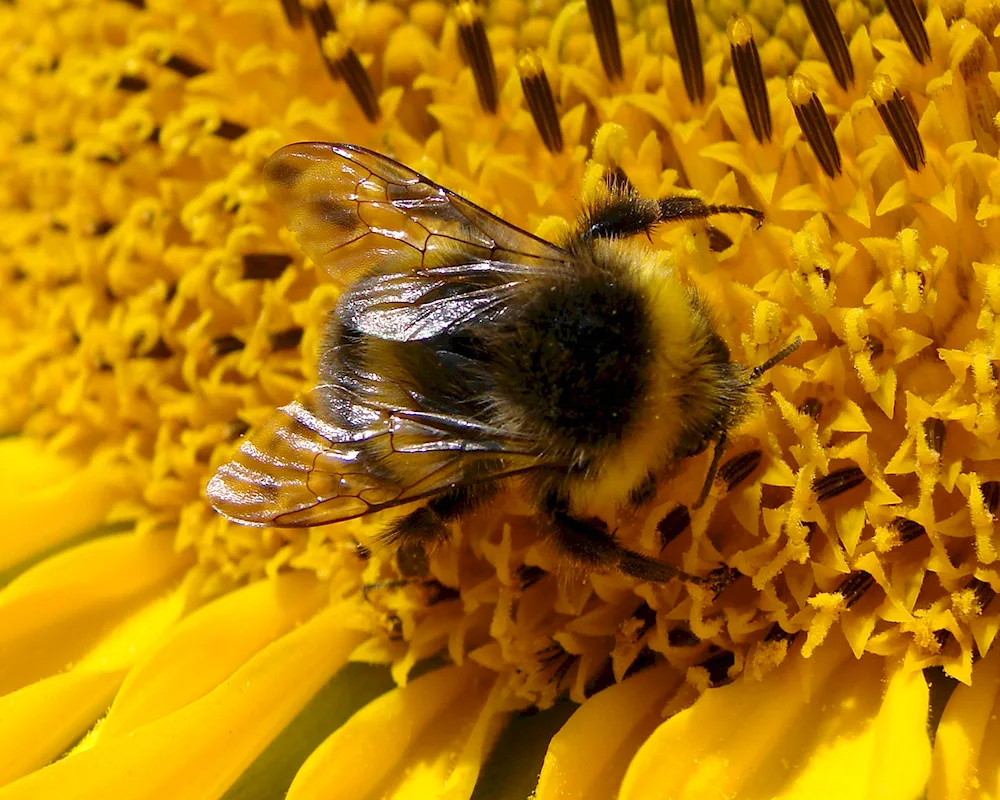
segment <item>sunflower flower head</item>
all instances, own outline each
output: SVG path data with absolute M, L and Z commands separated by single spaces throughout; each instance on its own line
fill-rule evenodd
M 71 783 L 89 796 L 218 796 L 260 782 L 294 797 L 470 797 L 478 782 L 505 781 L 512 796 L 561 797 L 817 797 L 970 798 L 1000 791 L 992 740 L 1000 665 L 994 642 L 1000 623 L 998 376 L 1000 356 L 1000 8 L 993 0 L 740 2 L 419 2 L 61 0 L 0 5 L 0 431 L 4 532 L 0 539 L 0 736 L 0 798 L 60 796 Z M 450 541 L 413 562 L 377 545 L 378 518 L 303 530 L 239 528 L 210 509 L 203 487 L 244 436 L 317 379 L 322 325 L 339 292 L 330 277 L 301 253 L 259 180 L 263 161 L 280 146 L 297 141 L 351 142 L 386 154 L 527 231 L 557 241 L 617 168 L 647 197 L 680 194 L 762 210 L 766 224 L 736 214 L 659 228 L 634 247 L 658 269 L 673 269 L 706 297 L 735 360 L 754 368 L 799 336 L 801 349 L 761 377 L 749 419 L 735 431 L 705 505 L 694 508 L 712 453 L 685 459 L 641 512 L 597 509 L 622 543 L 704 580 L 647 584 L 621 574 L 574 569 L 544 541 L 544 529 L 514 490 L 454 526 Z M 362 667 L 384 664 L 397 687 Z M 357 770 L 374 746 L 385 758 Z

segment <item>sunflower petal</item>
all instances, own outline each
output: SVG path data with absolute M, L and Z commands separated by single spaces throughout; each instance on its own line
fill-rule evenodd
M 478 765 L 492 739 L 501 696 L 494 685 L 492 674 L 470 663 L 462 667 L 444 667 L 427 674 L 367 705 L 331 736 L 307 759 L 288 792 L 288 800 L 322 797 L 361 800 L 365 798 L 446 798 L 454 800 L 471 796 Z
M 106 709 L 125 674 L 125 670 L 76 671 L 44 679 L 0 698 L 0 785 L 6 784 L 47 764 L 83 734 Z
M 0 790 L 2 800 L 61 797 L 71 786 L 74 798 L 145 797 L 176 797 L 181 790 L 186 797 L 218 798 L 344 662 L 360 639 L 360 634 L 343 630 L 339 607 L 333 607 L 266 647 L 213 691 L 170 715 L 141 727 L 127 736 L 115 737 L 90 750 L 71 755 Z
M 629 764 L 640 745 L 661 722 L 660 710 L 680 682 L 677 673 L 667 666 L 647 670 L 619 684 L 613 685 L 588 699 L 552 739 L 545 757 L 535 794 L 537 800 L 565 800 L 614 796 Z
M 809 659 L 788 658 L 776 673 L 761 682 L 745 680 L 705 693 L 690 707 L 665 722 L 643 746 L 628 769 L 620 795 L 621 800 L 740 798 L 746 800 L 810 800 L 819 797 L 914 799 L 920 796 L 930 770 L 930 747 L 926 729 L 928 693 L 922 674 L 899 671 L 890 678 L 887 689 L 883 684 L 882 659 L 869 656 L 854 661 L 843 645 L 828 646 Z
M 167 535 L 143 536 L 125 534 L 107 537 L 81 545 L 51 558 L 23 574 L 0 592 L 0 695 L 60 671 L 84 655 L 101 637 L 110 625 L 127 616 L 135 606 L 151 595 L 159 594 L 190 560 L 190 555 L 182 556 L 174 552 L 172 536 Z

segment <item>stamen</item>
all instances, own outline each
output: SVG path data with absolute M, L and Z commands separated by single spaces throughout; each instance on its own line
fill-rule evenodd
M 735 654 L 731 651 L 715 648 L 715 651 L 698 665 L 706 670 L 709 675 L 709 686 L 714 689 L 727 684 L 733 680 L 729 672 L 735 663 Z
M 687 506 L 682 504 L 671 510 L 657 525 L 657 529 L 661 546 L 661 552 L 675 539 L 683 533 L 690 524 L 691 520 L 690 514 Z
M 865 338 L 866 345 L 873 358 L 877 358 L 884 353 L 884 345 L 882 341 L 879 337 L 872 335 L 867 335 Z
M 633 613 L 633 617 L 642 623 L 640 628 L 633 633 L 634 641 L 638 642 L 647 632 L 656 625 L 657 612 L 646 603 L 642 603 Z
M 979 579 L 974 578 L 967 584 L 966 589 L 972 590 L 975 595 L 977 603 L 981 613 L 990 604 L 996 595 L 995 590 L 987 583 Z
M 597 44 L 603 68 L 608 79 L 612 81 L 620 80 L 623 75 L 623 69 L 618 31 L 611 0 L 587 0 L 586 4 Z
M 854 70 L 846 40 L 839 26 L 834 12 L 828 0 L 803 0 L 803 6 L 810 26 L 828 61 L 839 85 L 846 90 L 854 81 Z
M 719 253 L 723 252 L 733 245 L 733 241 L 726 233 L 712 225 L 706 227 L 709 240 L 709 247 L 712 252 Z
M 302 28 L 304 18 L 302 6 L 300 5 L 299 0 L 281 0 L 282 7 L 290 26 L 296 29 Z
M 238 338 L 232 335 L 224 335 L 213 339 L 211 345 L 211 351 L 213 355 L 218 357 L 226 354 L 243 350 L 245 346 L 244 342 Z
M 928 36 L 919 12 L 913 0 L 885 0 L 885 4 L 915 59 L 923 66 L 931 54 Z
M 380 118 L 380 112 L 377 96 L 370 78 L 354 49 L 348 45 L 345 37 L 337 33 L 332 33 L 323 39 L 323 52 L 332 67 L 345 82 L 368 121 L 373 124 Z
M 887 74 L 880 74 L 873 79 L 869 93 L 875 104 L 881 117 L 908 167 L 918 172 L 926 162 L 925 150 L 912 111 Z
M 731 492 L 749 477 L 760 464 L 763 454 L 761 450 L 754 450 L 736 456 L 725 463 L 720 467 L 718 475 L 727 485 L 727 490 Z
M 551 86 L 540 58 L 531 52 L 521 58 L 517 64 L 523 93 L 530 112 L 544 144 L 550 152 L 559 153 L 563 148 L 563 139 L 560 122 Z
M 923 424 L 923 431 L 927 445 L 939 455 L 942 453 L 945 439 L 946 429 L 945 423 L 941 420 L 936 418 L 927 418 Z
M 702 642 L 690 629 L 686 623 L 680 623 L 678 626 L 670 630 L 667 635 L 668 645 L 672 647 L 694 647 Z
M 704 98 L 704 74 L 696 16 L 691 0 L 667 0 L 667 9 L 687 95 L 692 103 L 700 104 Z
M 304 332 L 301 327 L 292 327 L 282 331 L 270 334 L 269 338 L 272 351 L 276 351 L 292 349 L 298 346 L 301 341 Z
M 813 481 L 812 487 L 817 496 L 817 500 L 821 502 L 831 499 L 860 485 L 866 481 L 867 477 L 859 467 L 853 466 L 835 471 L 826 476 L 818 478 Z
M 549 574 L 549 573 L 540 567 L 534 566 L 522 565 L 517 571 L 517 578 L 522 591 L 527 589 Z
M 307 3 L 305 7 L 306 14 L 312 27 L 318 44 L 321 50 L 326 35 L 337 30 L 335 19 L 325 0 L 314 0 L 314 2 Z
M 146 90 L 149 86 L 148 82 L 143 77 L 137 76 L 124 75 L 119 77 L 116 87 L 119 90 L 131 93 L 138 93 Z
M 802 414 L 806 415 L 814 420 L 818 420 L 823 408 L 822 403 L 817 397 L 808 397 L 800 404 L 797 410 Z
M 161 65 L 175 72 L 188 79 L 197 77 L 207 72 L 207 70 L 199 65 L 185 58 L 172 53 Z
M 91 236 L 98 237 L 106 236 L 114 227 L 115 223 L 110 220 L 104 219 L 92 222 L 89 232 Z
M 293 259 L 284 253 L 250 253 L 242 255 L 243 271 L 243 280 L 263 280 L 279 278 L 286 267 L 292 263 Z
M 769 101 L 758 50 L 752 34 L 751 22 L 745 17 L 736 16 L 730 22 L 727 30 L 731 46 L 731 58 L 737 81 L 755 138 L 761 143 L 772 140 L 772 122 Z
M 464 1 L 454 11 L 458 23 L 461 48 L 465 59 L 473 73 L 481 106 L 488 113 L 495 114 L 498 107 L 498 98 L 497 79 L 493 57 L 480 11 L 474 3 Z
M 227 140 L 232 141 L 237 139 L 244 135 L 248 132 L 248 128 L 242 125 L 223 119 L 214 132 L 214 135 Z
M 779 624 L 775 623 L 769 631 L 764 640 L 766 642 L 792 641 L 795 637 L 796 634 L 785 631 Z
M 918 538 L 926 534 L 926 528 L 921 524 L 915 521 L 901 516 L 896 516 L 889 525 L 897 533 L 901 544 L 905 544 Z
M 842 172 L 841 155 L 829 120 L 810 81 L 804 75 L 796 74 L 789 79 L 787 86 L 787 93 L 799 125 L 818 162 L 823 170 L 829 177 L 834 178 Z
M 850 574 L 838 587 L 837 592 L 845 598 L 845 607 L 850 608 L 860 599 L 875 582 L 873 576 L 864 571 L 857 571 Z
M 987 481 L 981 485 L 980 489 L 984 504 L 991 515 L 995 515 L 1000 504 L 1000 482 L 996 481 Z

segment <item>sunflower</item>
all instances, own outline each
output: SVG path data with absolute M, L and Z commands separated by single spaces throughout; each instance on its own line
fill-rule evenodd
M 575 2 L 504 0 L 488 3 L 278 0 L 24 0 L 0 5 L 0 544 L 0 799 L 17 798 L 613 798 L 971 798 L 1000 796 L 998 570 L 1000 248 L 1000 7 L 992 0 L 879 0 Z M 645 196 L 685 194 L 764 210 L 765 226 L 734 216 L 656 229 L 649 248 L 707 296 L 737 361 L 759 364 L 797 335 L 802 349 L 766 374 L 755 413 L 736 432 L 705 507 L 692 509 L 710 455 L 688 458 L 645 511 L 608 520 L 628 546 L 715 581 L 653 585 L 617 574 L 572 572 L 541 542 L 537 524 L 513 492 L 456 526 L 449 544 L 430 553 L 426 579 L 403 579 L 393 555 L 370 545 L 378 520 L 299 530 L 239 528 L 210 510 L 204 486 L 246 433 L 316 380 L 319 329 L 338 292 L 294 244 L 258 179 L 263 161 L 283 144 L 307 140 L 352 142 L 387 154 L 542 238 L 558 237 L 611 168 L 621 168 Z

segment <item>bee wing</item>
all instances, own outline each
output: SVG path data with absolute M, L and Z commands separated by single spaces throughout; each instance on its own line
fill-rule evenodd
M 346 287 L 376 269 L 397 274 L 460 265 L 508 264 L 542 269 L 564 263 L 567 252 L 501 220 L 483 209 L 387 157 L 349 144 L 299 143 L 284 147 L 269 158 L 262 171 L 270 195 L 281 209 L 287 225 L 307 255 Z
M 208 484 L 207 494 L 212 506 L 225 517 L 240 523 L 259 526 L 307 527 L 352 519 L 432 496 L 470 482 L 463 477 L 465 467 L 477 460 L 488 459 L 491 467 L 475 480 L 493 480 L 537 469 L 546 469 L 528 449 L 528 442 L 517 442 L 502 432 L 463 417 L 386 406 L 364 399 L 346 386 L 322 385 L 275 412 L 240 448 L 232 460 L 222 466 Z M 383 438 L 392 453 L 408 453 L 406 485 L 379 477 L 379 468 L 368 456 L 372 442 Z M 349 428 L 328 421 L 332 418 L 352 420 Z

